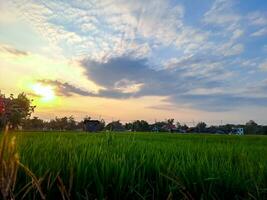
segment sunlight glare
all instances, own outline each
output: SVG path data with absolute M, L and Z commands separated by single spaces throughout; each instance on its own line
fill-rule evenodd
M 47 85 L 43 85 L 39 83 L 37 83 L 32 86 L 32 89 L 34 93 L 35 94 L 41 97 L 41 100 L 45 102 L 49 102 L 53 100 L 55 98 L 55 94 L 53 89 L 52 87 Z

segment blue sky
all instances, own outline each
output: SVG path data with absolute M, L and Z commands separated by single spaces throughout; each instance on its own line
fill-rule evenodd
M 94 0 L 62 1 L 54 0 L 42 1 L 0 0 L 0 51 L 11 54 L 20 51 L 27 52 L 27 56 L 39 56 L 51 63 L 61 61 L 73 65 L 71 69 L 80 73 L 79 77 L 76 81 L 69 77 L 69 68 L 62 66 L 63 75 L 56 77 L 57 69 L 51 70 L 51 76 L 40 77 L 36 75 L 35 81 L 51 85 L 56 88 L 58 95 L 71 99 L 72 95 L 93 100 L 97 98 L 108 100 L 116 100 L 119 106 L 120 102 L 133 101 L 144 111 L 151 114 L 153 109 L 163 117 L 178 116 L 169 110 L 185 109 L 184 114 L 189 108 L 190 118 L 197 112 L 200 116 L 195 118 L 212 119 L 217 115 L 220 119 L 227 119 L 235 121 L 254 119 L 264 123 L 267 116 L 267 88 L 267 1 L 263 0 L 204 0 L 200 1 L 186 0 L 149 0 L 145 1 L 131 0 Z M 129 113 L 133 117 L 149 118 L 147 115 Z M 158 99 L 150 104 L 141 100 L 147 98 Z M 35 68 L 45 71 L 45 66 L 40 66 L 36 64 Z M 7 61 L 1 64 L 2 69 L 12 61 Z M 116 116 L 112 110 L 109 115 Z M 11 84 L 6 91 L 12 90 Z M 121 114 L 121 118 L 129 119 Z

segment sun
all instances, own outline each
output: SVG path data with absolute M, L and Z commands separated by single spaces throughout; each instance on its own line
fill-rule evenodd
M 50 102 L 54 100 L 55 98 L 55 94 L 54 90 L 51 86 L 47 85 L 44 85 L 40 83 L 33 84 L 31 88 L 35 95 L 36 95 L 40 96 L 42 101 L 45 102 Z

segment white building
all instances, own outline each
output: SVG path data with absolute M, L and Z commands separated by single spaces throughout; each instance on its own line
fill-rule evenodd
M 244 128 L 232 128 L 232 130 L 230 134 L 240 135 L 244 135 Z

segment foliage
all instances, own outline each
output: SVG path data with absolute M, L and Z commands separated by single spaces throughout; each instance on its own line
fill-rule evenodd
M 166 127 L 166 122 L 164 121 L 160 121 L 162 122 L 155 122 L 155 123 L 151 125 L 151 130 L 156 131 L 164 131 L 163 128 L 165 125 Z
M 117 121 L 113 121 L 107 124 L 105 128 L 106 130 L 111 131 L 123 131 L 124 129 L 123 125 L 119 120 Z
M 133 123 L 129 122 L 127 122 L 127 124 L 126 122 L 124 126 L 126 130 L 131 131 L 133 130 Z
M 50 120 L 50 122 L 48 124 L 48 129 L 53 130 L 75 130 L 77 126 L 76 127 L 76 123 L 73 117 L 71 116 L 69 117 L 64 117 L 60 118 L 56 117 L 55 119 Z
M 8 119 L 13 128 L 17 128 L 19 124 L 20 126 L 23 119 L 25 119 L 31 115 L 34 111 L 35 106 L 32 106 L 31 104 L 31 100 L 29 99 L 28 98 L 25 93 L 22 93 L 18 95 L 17 98 L 14 98 L 12 94 L 10 97 L 10 101 L 11 100 L 10 104 L 8 105 L 6 109 L 9 114 Z
M 254 126 L 254 127 L 258 125 L 254 120 L 250 120 L 244 125 L 249 126 Z
M 5 98 L 2 94 L 2 97 L 4 97 L 5 105 L 5 111 L 3 115 L 1 116 L 2 126 L 4 125 L 3 121 L 8 121 L 10 125 L 10 128 L 17 129 L 19 125 L 21 125 L 23 120 L 24 120 L 31 116 L 31 115 L 34 111 L 35 108 L 36 107 L 31 105 L 32 101 L 29 99 L 25 93 L 20 93 L 16 98 L 12 93 L 9 98 Z
M 204 122 L 199 122 L 196 126 L 197 131 L 200 132 L 204 132 L 207 126 L 208 125 Z
M 146 131 L 150 131 L 150 127 L 148 123 L 149 122 L 147 122 L 144 120 L 137 120 L 133 122 L 132 129 L 134 131 L 141 131 L 145 132 Z
M 174 126 L 174 119 L 169 119 L 151 124 L 144 120 L 136 120 L 136 121 L 127 123 L 124 125 L 119 121 L 115 121 L 108 123 L 105 127 L 105 122 L 102 118 L 100 121 L 100 126 L 98 130 L 118 131 L 122 131 L 126 130 L 131 131 L 137 131 L 146 132 L 150 131 L 157 132 L 169 132 L 171 128 L 173 130 L 170 132 L 184 132 L 215 133 L 221 133 L 228 134 L 232 132 L 233 128 L 244 128 L 245 134 L 254 134 L 260 135 L 264 134 L 267 135 L 267 130 L 266 126 L 259 125 L 252 120 L 248 121 L 245 125 L 240 125 L 230 124 L 215 126 L 206 127 L 208 125 L 204 122 L 200 122 L 194 127 L 189 127 L 185 124 L 181 125 L 178 121 Z M 84 120 L 91 120 L 91 117 L 86 117 L 81 121 L 76 121 L 73 116 L 65 117 L 57 117 L 47 122 L 37 117 L 29 118 L 30 114 L 34 111 L 34 106 L 30 106 L 30 101 L 25 99 L 27 97 L 23 94 L 18 96 L 18 100 L 15 101 L 23 102 L 26 101 L 26 103 L 21 103 L 19 107 L 23 108 L 24 111 L 20 112 L 22 110 L 12 112 L 9 116 L 10 120 L 15 128 L 20 124 L 24 130 L 49 130 L 53 131 L 58 130 L 62 131 L 79 130 L 83 130 L 84 126 Z M 0 127 L 3 126 L 3 117 L 0 116 Z M 14 97 L 9 99 L 15 99 Z M 11 110 L 10 108 L 7 109 Z
M 180 122 L 176 122 L 176 125 L 177 129 L 181 129 L 182 127 L 181 123 Z
M 32 119 L 30 118 L 24 119 L 22 123 L 22 126 L 24 130 L 42 130 L 44 128 L 45 124 L 44 120 L 40 119 L 37 117 L 33 117 Z
M 174 119 L 167 119 L 166 122 L 167 124 L 172 125 L 174 124 Z
M 175 131 L 180 131 L 181 127 L 182 127 L 178 121 L 175 126 L 174 121 L 174 119 L 166 119 L 168 120 L 156 122 L 150 126 L 152 131 L 163 132 L 172 132 L 174 127 L 177 130 Z
M 249 120 L 245 125 L 245 133 L 248 134 L 248 133 L 253 134 L 259 134 L 263 131 L 262 128 L 264 127 L 259 126 L 255 121 L 251 120 Z

